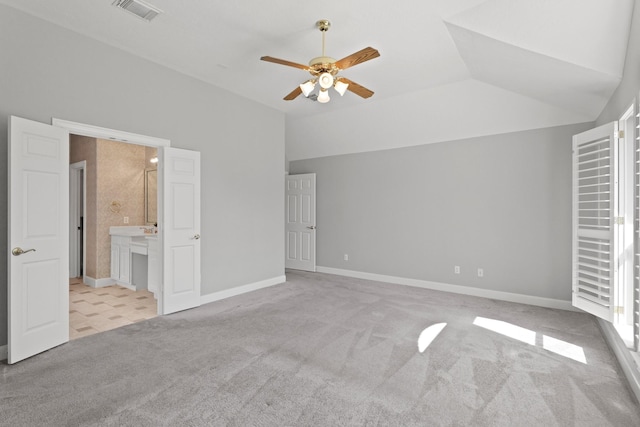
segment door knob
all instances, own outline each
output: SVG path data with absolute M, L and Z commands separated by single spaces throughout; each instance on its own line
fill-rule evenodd
M 305 228 L 313 230 L 316 229 L 316 226 L 308 226 Z
M 193 239 L 197 240 L 200 239 L 200 235 L 198 234 L 197 234 L 193 236 Z
M 19 247 L 14 247 L 11 252 L 13 256 L 18 256 L 28 252 L 35 252 L 36 250 L 37 249 L 33 249 L 23 250 L 23 249 Z

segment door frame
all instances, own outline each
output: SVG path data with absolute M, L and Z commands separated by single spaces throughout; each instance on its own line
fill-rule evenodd
M 161 138 L 132 133 L 80 123 L 56 118 L 52 118 L 52 125 L 66 129 L 72 134 L 97 138 L 153 147 L 167 147 L 171 146 L 170 140 Z
M 171 147 L 171 142 L 167 139 L 138 134 L 90 125 L 56 118 L 52 118 L 51 123 L 54 126 L 66 129 L 71 134 L 121 142 L 158 148 L 159 152 L 162 147 Z M 158 189 L 159 200 L 163 200 L 164 188 L 162 183 L 158 182 Z M 163 309 L 162 304 L 158 304 L 158 308 L 157 315 L 165 314 Z M 164 240 L 161 234 L 158 237 L 161 248 L 164 248 Z M 158 225 L 161 230 L 163 226 L 159 221 Z M 162 293 L 162 289 L 158 289 Z M 86 273 L 86 270 L 82 273 Z
M 73 262 L 79 269 L 82 275 L 83 282 L 85 282 L 86 268 L 86 228 L 83 220 L 82 229 L 82 245 L 82 263 L 78 266 L 78 255 L 79 250 L 77 242 L 77 239 L 71 238 L 71 227 L 77 224 L 71 224 L 71 211 L 75 210 L 75 215 L 79 210 L 85 220 L 86 218 L 86 160 L 70 164 L 70 193 L 69 197 L 70 203 L 70 241 L 69 246 L 70 256 L 70 260 L 73 260 L 72 253 L 76 259 Z M 81 184 L 82 193 L 82 203 L 81 207 L 78 199 L 79 194 L 78 187 Z M 77 269 L 72 270 L 70 265 L 70 277 Z
M 633 343 L 633 336 L 634 276 L 634 232 L 633 228 L 634 220 L 634 194 L 635 178 L 634 174 L 635 150 L 634 144 L 635 138 L 634 132 L 636 115 L 634 102 L 618 120 L 619 138 L 619 178 L 620 182 L 618 187 L 619 215 L 624 218 L 623 222 L 624 226 L 618 228 L 621 255 L 618 267 L 620 270 L 619 281 L 614 298 L 616 307 L 614 320 L 614 324 L 625 324 L 631 326 L 630 335 L 622 338 L 629 342 Z

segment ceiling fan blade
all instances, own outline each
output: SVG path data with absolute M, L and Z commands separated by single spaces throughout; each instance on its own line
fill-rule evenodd
M 347 90 L 348 90 L 366 99 L 367 98 L 371 97 L 374 93 L 374 92 L 348 79 L 343 77 L 340 77 L 340 81 L 342 81 L 348 84 Z
M 338 69 L 343 70 L 375 58 L 380 56 L 379 52 L 375 49 L 371 47 L 367 47 L 340 60 L 335 63 L 335 65 Z
M 297 63 L 268 56 L 264 56 L 259 59 L 265 61 L 283 65 L 301 69 L 306 71 L 310 70 L 309 66 Z
M 282 99 L 289 101 L 294 99 L 299 96 L 302 92 L 301 88 L 299 86 Z

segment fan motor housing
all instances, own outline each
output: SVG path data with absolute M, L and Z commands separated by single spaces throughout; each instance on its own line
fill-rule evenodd
M 335 67 L 336 59 L 326 56 L 321 56 L 313 58 L 309 61 L 309 65 L 314 70 L 310 73 L 313 75 L 325 72 L 329 72 L 333 75 L 337 74 L 339 70 Z

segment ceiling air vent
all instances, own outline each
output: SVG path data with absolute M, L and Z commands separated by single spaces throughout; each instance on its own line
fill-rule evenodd
M 113 5 L 137 16 L 147 21 L 151 21 L 154 18 L 163 11 L 141 0 L 116 0 Z

